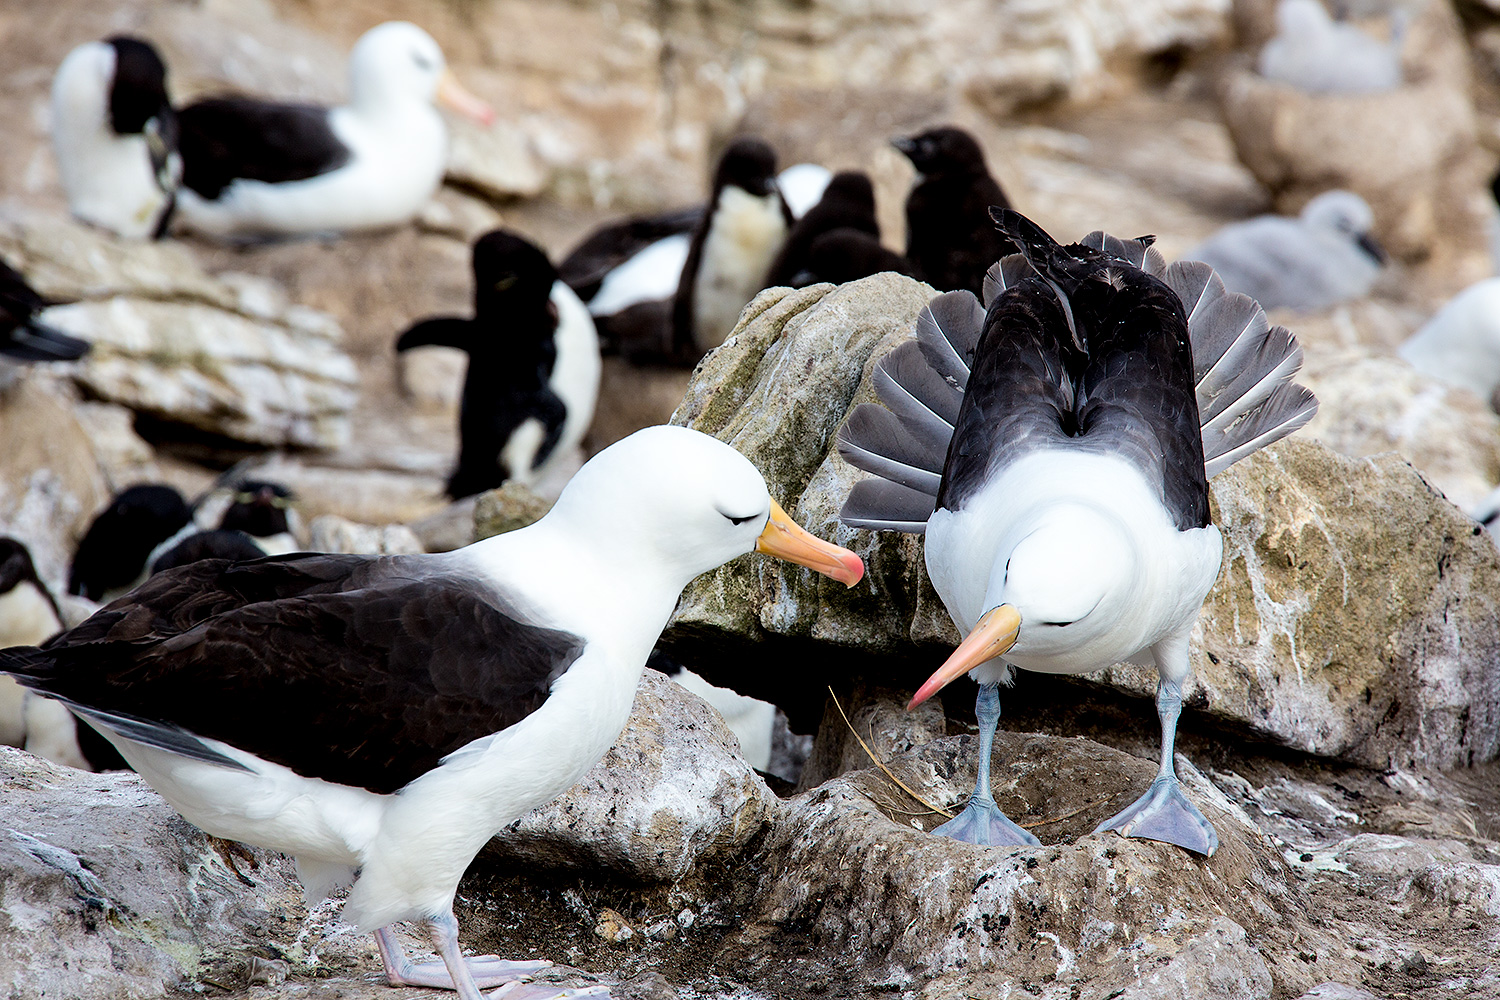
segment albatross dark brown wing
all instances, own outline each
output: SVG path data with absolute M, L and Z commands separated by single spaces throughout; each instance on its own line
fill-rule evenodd
M 163 573 L 40 649 L 18 647 L 0 652 L 0 670 L 11 672 L 25 685 L 59 698 L 93 720 L 137 740 L 203 759 L 223 758 L 209 747 L 194 752 L 195 737 L 217 740 L 307 776 L 382 793 L 395 792 L 467 743 L 520 722 L 547 701 L 552 683 L 582 654 L 583 639 L 533 624 L 499 592 L 476 592 L 472 578 L 448 576 L 431 557 L 374 557 L 302 554 L 235 564 L 213 559 Z

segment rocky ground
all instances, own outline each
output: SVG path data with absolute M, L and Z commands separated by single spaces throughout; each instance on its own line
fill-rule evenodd
M 1215 517 L 1226 532 L 1225 564 L 1197 634 L 1178 765 L 1224 841 L 1213 859 L 1088 831 L 1150 781 L 1157 747 L 1150 677 L 1128 664 L 1080 681 L 1025 675 L 1006 697 L 995 762 L 999 804 L 1043 841 L 1042 849 L 977 849 L 925 836 L 973 782 L 972 691 L 960 685 L 911 716 L 899 704 L 957 639 L 922 570 L 918 542 L 837 528 L 833 515 L 854 476 L 830 445 L 883 349 L 903 339 L 930 290 L 895 277 L 758 298 L 734 338 L 694 373 L 608 364 L 590 450 L 669 416 L 729 440 L 752 458 L 799 521 L 867 557 L 868 583 L 844 595 L 799 572 L 744 559 L 690 587 L 664 642 L 708 679 L 778 701 L 796 731 L 817 736 L 801 782 L 769 784 L 746 766 L 711 708 L 649 673 L 623 741 L 575 791 L 496 838 L 463 882 L 460 918 L 468 947 L 558 961 L 557 982 L 607 982 L 619 997 L 1234 998 L 1500 997 L 1500 560 L 1488 535 L 1462 512 L 1500 481 L 1500 419 L 1485 401 L 1416 374 L 1392 353 L 1451 294 L 1488 272 L 1486 181 L 1500 151 L 1500 17 L 1481 2 L 1411 4 L 1403 51 L 1411 84 L 1388 96 L 1314 100 L 1254 78 L 1247 55 L 1270 30 L 1266 0 L 896 3 L 547 3 L 540 0 L 10 1 L 0 18 L 0 251 L 60 305 L 55 320 L 94 339 L 95 352 L 73 370 L 33 374 L 0 392 L 0 529 L 24 537 L 54 584 L 90 515 L 121 485 L 161 477 L 195 493 L 245 459 L 296 488 L 306 516 L 409 526 L 432 549 L 468 540 L 474 510 L 442 503 L 461 363 L 433 349 L 397 364 L 389 345 L 412 319 L 468 307 L 467 241 L 502 223 L 562 254 L 597 221 L 700 199 L 713 148 L 738 127 L 767 136 L 782 156 L 871 172 L 889 245 L 902 245 L 901 201 L 912 172 L 886 139 L 943 120 L 971 127 L 1016 206 L 1058 235 L 1155 233 L 1170 258 L 1229 221 L 1274 208 L 1293 212 L 1317 187 L 1340 183 L 1364 193 L 1397 260 L 1369 299 L 1310 315 L 1276 315 L 1301 337 L 1321 415 L 1302 434 L 1214 480 Z M 338 99 L 345 49 L 370 24 L 397 15 L 431 29 L 464 79 L 502 112 L 492 132 L 457 129 L 448 183 L 412 226 L 340 240 L 225 247 L 187 238 L 131 245 L 68 221 L 47 142 L 46 93 L 53 66 L 77 42 L 123 29 L 149 35 L 165 49 L 179 98 L 229 86 L 307 99 Z M 284 858 L 220 851 L 129 774 L 81 775 L 0 748 L 0 975 L 16 998 L 162 996 L 409 998 L 432 994 L 381 986 L 373 944 L 304 909 Z M 480 501 L 481 532 L 537 517 L 546 503 L 511 489 Z M 1344 4 L 1380 34 L 1382 3 Z

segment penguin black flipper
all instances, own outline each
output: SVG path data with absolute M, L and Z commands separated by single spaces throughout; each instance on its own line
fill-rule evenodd
M 394 350 L 398 353 L 421 346 L 443 346 L 468 351 L 474 338 L 473 320 L 460 317 L 437 317 L 418 321 L 397 337 Z

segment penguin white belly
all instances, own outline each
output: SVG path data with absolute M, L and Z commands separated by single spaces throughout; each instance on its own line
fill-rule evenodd
M 558 310 L 558 324 L 554 335 L 556 357 L 548 386 L 566 406 L 566 415 L 563 430 L 555 451 L 538 471 L 539 475 L 577 447 L 591 424 L 598 396 L 602 365 L 597 332 L 590 311 L 568 285 L 560 280 L 554 283 L 549 297 Z
M 778 192 L 756 197 L 736 187 L 727 186 L 721 191 L 704 243 L 694 283 L 694 338 L 696 346 L 704 352 L 720 345 L 732 331 L 745 305 L 762 289 L 765 277 L 788 232 Z

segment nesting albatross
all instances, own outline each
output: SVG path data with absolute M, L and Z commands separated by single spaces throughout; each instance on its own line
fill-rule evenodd
M 980 844 L 1038 844 L 1037 839 L 1004 816 L 989 793 L 990 750 L 999 713 L 998 685 L 1011 682 L 1014 668 L 1078 675 L 1148 654 L 1161 672 L 1156 703 L 1162 726 L 1161 770 L 1148 793 L 1099 828 L 1174 843 L 1207 856 L 1218 846 L 1214 828 L 1182 792 L 1173 770 L 1173 747 L 1193 623 L 1219 569 L 1222 542 L 1209 517 L 1207 477 L 1304 424 L 1317 409 L 1311 393 L 1291 381 L 1303 353 L 1286 328 L 1270 326 L 1255 300 L 1226 290 L 1209 266 L 1194 261 L 1167 265 L 1145 238 L 1129 242 L 1094 232 L 1081 245 L 1061 246 L 1017 212 L 996 210 L 998 228 L 1023 250 L 993 266 L 985 284 L 987 312 L 972 293 L 960 290 L 936 297 L 917 321 L 917 342 L 904 344 L 879 362 L 874 381 L 885 405 L 863 404 L 840 432 L 840 453 L 855 466 L 880 476 L 856 484 L 839 516 L 852 526 L 924 533 L 928 575 L 966 639 L 912 699 L 913 707 L 965 672 L 979 681 L 980 762 L 978 782 L 967 809 L 937 831 Z
M 684 586 L 694 577 L 752 549 L 789 559 L 853 586 L 864 570 L 857 556 L 803 532 L 771 499 L 760 473 L 732 448 L 694 430 L 654 426 L 601 451 L 576 474 L 545 518 L 530 526 L 444 554 L 408 556 L 297 554 L 235 564 L 210 559 L 163 573 L 45 646 L 0 650 L 0 670 L 65 703 L 99 730 L 173 807 L 208 833 L 289 853 L 311 898 L 352 882 L 343 919 L 375 934 L 390 983 L 456 989 L 463 1000 L 480 1000 L 480 988 L 513 982 L 543 965 L 461 956 L 452 906 L 459 879 L 479 849 L 511 821 L 560 794 L 602 757 L 624 727 L 644 665 Z M 401 920 L 425 920 L 442 961 L 418 966 L 404 956 L 390 925 Z M 518 986 L 507 997 L 542 996 Z

